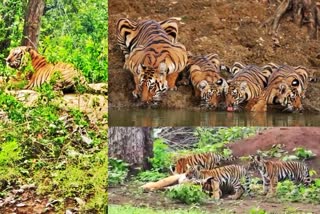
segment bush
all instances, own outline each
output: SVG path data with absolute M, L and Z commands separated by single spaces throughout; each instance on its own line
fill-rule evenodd
M 320 203 L 320 197 L 319 199 L 320 191 L 320 179 L 315 179 L 313 184 L 312 184 L 308 186 L 307 187 L 301 184 L 299 185 L 295 185 L 293 181 L 288 180 L 281 182 L 278 183 L 277 188 L 277 195 L 280 199 L 284 201 L 297 202 L 319 203 Z
M 183 203 L 190 204 L 197 203 L 201 204 L 207 198 L 206 194 L 202 191 L 202 187 L 200 185 L 188 184 L 183 184 L 175 186 L 174 187 L 166 191 L 166 196 L 170 198 L 171 199 L 179 201 Z
M 171 156 L 168 145 L 165 144 L 163 140 L 164 139 L 156 139 L 154 142 L 153 151 L 154 157 L 149 159 L 150 162 L 152 166 L 152 169 L 156 171 L 163 172 L 167 170 L 170 166 L 171 162 Z
M 111 158 L 113 159 L 109 159 L 108 172 L 108 185 L 113 186 L 113 185 L 122 184 L 126 178 L 128 174 L 128 168 L 129 164 L 126 163 L 122 160 Z

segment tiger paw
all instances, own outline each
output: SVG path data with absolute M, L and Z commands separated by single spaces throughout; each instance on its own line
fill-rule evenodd
M 135 99 L 138 99 L 139 98 L 139 94 L 135 91 L 133 91 L 132 94 Z

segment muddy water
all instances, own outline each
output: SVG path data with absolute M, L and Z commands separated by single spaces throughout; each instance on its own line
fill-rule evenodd
M 170 110 L 148 109 L 128 109 L 130 110 L 123 109 L 119 110 L 115 109 L 109 109 L 109 126 L 151 126 L 155 127 L 160 126 L 320 126 L 320 114 L 310 113 L 266 113 L 226 112 L 201 111 L 179 110 Z

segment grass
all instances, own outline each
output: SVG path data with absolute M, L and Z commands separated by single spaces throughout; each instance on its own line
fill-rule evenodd
M 163 210 L 148 208 L 141 208 L 135 207 L 128 205 L 123 206 L 121 205 L 108 205 L 108 214 L 139 214 L 143 213 L 148 214 L 204 214 L 209 213 L 204 211 L 203 211 L 198 208 L 182 209 L 173 209 Z

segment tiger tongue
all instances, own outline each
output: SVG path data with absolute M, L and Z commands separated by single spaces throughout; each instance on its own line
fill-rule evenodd
M 231 112 L 235 110 L 234 109 L 232 106 L 228 106 L 227 109 L 227 111 Z

